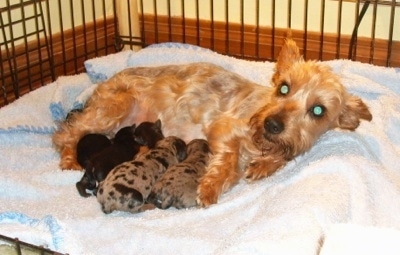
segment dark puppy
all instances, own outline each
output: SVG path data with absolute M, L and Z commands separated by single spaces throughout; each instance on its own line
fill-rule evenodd
M 165 171 L 168 167 L 176 164 L 183 160 L 186 156 L 186 145 L 184 141 L 174 136 L 169 136 L 158 142 L 155 147 L 144 154 L 140 154 L 135 160 L 123 163 L 115 167 L 109 174 L 104 181 L 99 184 L 99 191 L 97 195 L 97 199 L 101 205 L 103 213 L 110 213 L 115 210 L 131 212 L 140 212 L 147 209 L 154 208 L 154 205 L 146 204 L 146 199 L 151 191 L 151 187 L 155 182 Z
M 140 146 L 145 146 L 149 148 L 153 148 L 156 142 L 164 138 L 161 129 L 161 121 L 153 122 L 142 122 L 136 129 L 135 126 L 122 128 L 115 136 L 113 140 L 113 145 L 91 156 L 90 160 L 86 161 L 85 165 L 81 165 L 85 168 L 85 173 L 80 182 L 76 184 L 77 189 L 81 196 L 87 197 L 91 195 L 85 191 L 87 189 L 92 190 L 95 195 L 97 190 L 96 187 L 97 183 L 104 180 L 109 172 L 116 166 L 124 162 L 132 160 L 142 147 Z
M 102 134 L 87 134 L 81 139 L 79 141 L 77 145 L 77 159 L 79 164 L 84 168 L 89 162 L 91 158 L 91 157 L 100 152 L 111 145 L 112 144 L 111 140 L 107 138 L 108 137 Z
M 162 121 L 158 120 L 153 123 L 154 122 L 143 122 L 136 128 L 135 133 L 135 141 L 142 145 L 146 146 L 150 149 L 154 148 L 156 143 L 160 140 L 164 138 L 164 136 L 161 129 L 161 122 Z
M 187 146 L 187 157 L 184 161 L 169 168 L 167 170 L 162 177 L 155 183 L 147 200 L 150 203 L 161 209 L 166 209 L 172 206 L 179 209 L 196 206 L 197 188 L 198 187 L 200 178 L 205 174 L 206 168 L 210 158 L 210 150 L 207 141 L 203 139 L 194 139 Z

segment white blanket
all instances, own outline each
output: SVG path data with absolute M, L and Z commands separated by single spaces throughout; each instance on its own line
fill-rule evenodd
M 117 212 L 107 215 L 103 214 L 95 197 L 85 198 L 79 196 L 74 184 L 83 176 L 81 172 L 61 171 L 58 166 L 59 156 L 52 147 L 51 138 L 57 123 L 72 109 L 81 107 L 97 83 L 128 66 L 153 65 L 207 61 L 220 65 L 258 83 L 269 86 L 274 64 L 267 62 L 253 62 L 231 58 L 194 46 L 179 44 L 160 44 L 136 52 L 125 52 L 86 61 L 87 73 L 75 76 L 61 77 L 56 81 L 25 96 L 0 110 L 0 233 L 65 253 L 75 254 L 311 254 L 373 254 L 377 251 L 398 251 L 392 254 L 400 254 L 400 156 L 400 73 L 398 69 L 378 67 L 345 60 L 327 61 L 350 92 L 359 96 L 368 104 L 373 115 L 373 122 L 363 122 L 355 133 L 336 130 L 324 134 L 310 151 L 298 157 L 276 174 L 266 179 L 249 184 L 243 181 L 221 197 L 219 203 L 206 209 L 168 210 L 157 209 L 138 214 Z

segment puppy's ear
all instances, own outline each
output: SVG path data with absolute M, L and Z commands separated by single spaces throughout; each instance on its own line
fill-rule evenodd
M 291 37 L 291 33 L 288 33 L 288 37 L 287 37 L 278 57 L 275 68 L 276 70 L 276 74 L 278 74 L 286 70 L 296 62 L 304 60 L 300 54 L 299 48 L 297 46 L 295 42 Z
M 371 121 L 372 119 L 372 115 L 369 110 L 368 108 L 363 101 L 359 98 L 355 96 L 350 95 L 347 99 L 347 100 L 344 107 L 341 112 L 338 119 L 338 127 L 342 129 L 355 130 L 359 125 L 361 119 L 368 120 L 366 121 Z
M 161 125 L 161 120 L 159 119 L 157 119 L 154 124 L 155 124 L 156 127 L 160 130 L 161 130 L 162 124 Z

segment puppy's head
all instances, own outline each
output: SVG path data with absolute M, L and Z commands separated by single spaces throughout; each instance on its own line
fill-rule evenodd
M 134 133 L 135 137 L 135 141 L 142 145 L 147 146 L 151 149 L 152 148 L 154 148 L 155 144 L 160 140 L 164 138 L 161 127 L 161 120 L 158 120 L 154 122 L 143 122 L 136 128 Z
M 134 134 L 136 127 L 135 123 L 131 126 L 127 126 L 120 129 L 116 134 L 114 138 L 114 143 L 123 143 L 127 141 L 131 141 L 134 140 Z
M 315 61 L 304 61 L 295 42 L 291 38 L 287 38 L 282 48 L 276 64 L 276 69 L 272 79 L 274 89 L 266 105 L 259 110 L 251 119 L 250 123 L 254 131 L 253 141 L 264 153 L 280 153 L 287 161 L 308 150 L 321 135 L 330 129 L 339 128 L 353 131 L 358 127 L 362 119 L 370 121 L 372 116 L 364 102 L 359 98 L 348 93 L 340 81 L 339 77 L 333 73 L 329 67 Z
M 183 161 L 186 157 L 187 156 L 186 149 L 187 146 L 185 142 L 181 139 L 175 136 L 169 136 L 157 142 L 155 146 L 156 149 L 165 149 L 172 152 L 173 154 L 176 158 L 178 162 L 179 162 Z

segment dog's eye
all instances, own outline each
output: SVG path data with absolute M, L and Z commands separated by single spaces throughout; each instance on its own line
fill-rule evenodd
M 320 105 L 315 105 L 310 108 L 310 110 L 311 114 L 315 117 L 322 117 L 324 115 L 325 111 L 326 110 L 324 106 Z
M 289 93 L 290 89 L 289 85 L 285 83 L 282 83 L 279 89 L 280 94 L 283 95 L 287 95 Z

